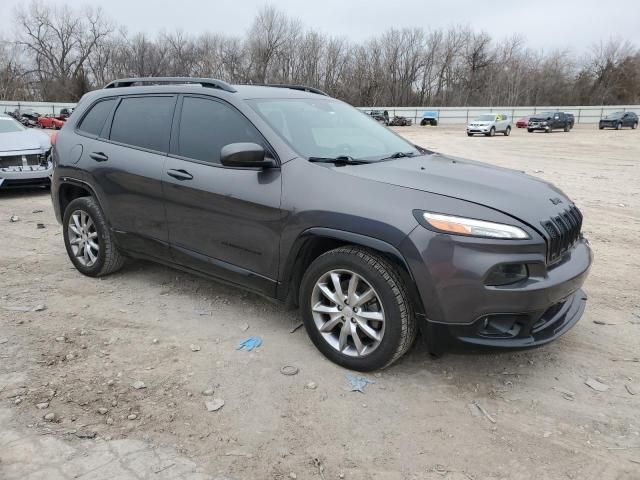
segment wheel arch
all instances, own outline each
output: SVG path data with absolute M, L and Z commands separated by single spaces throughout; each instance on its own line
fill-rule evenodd
M 58 198 L 58 204 L 61 218 L 64 217 L 64 213 L 68 205 L 74 200 L 78 198 L 90 196 L 95 198 L 99 205 L 100 204 L 99 200 L 93 188 L 84 182 L 73 179 L 65 179 L 59 185 L 57 194 Z
M 294 242 L 285 261 L 277 294 L 278 298 L 294 308 L 298 305 L 299 288 L 302 277 L 311 263 L 322 254 L 339 247 L 349 245 L 365 248 L 379 254 L 396 267 L 404 283 L 417 315 L 424 315 L 424 310 L 421 298 L 418 293 L 415 281 L 407 261 L 399 250 L 388 242 L 372 237 L 352 232 L 322 227 L 313 227 L 302 232 Z

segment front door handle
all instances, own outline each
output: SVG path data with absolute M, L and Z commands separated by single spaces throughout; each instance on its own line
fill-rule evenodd
M 167 171 L 168 175 L 178 180 L 189 180 L 193 179 L 193 175 L 191 175 L 188 171 L 181 169 L 171 169 Z
M 90 157 L 94 160 L 98 162 L 103 162 L 108 160 L 108 156 L 102 152 L 92 152 L 90 155 Z

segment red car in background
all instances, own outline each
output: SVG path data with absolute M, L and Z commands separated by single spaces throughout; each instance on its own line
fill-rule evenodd
M 526 117 L 520 118 L 516 123 L 516 127 L 519 128 L 527 128 L 528 124 L 529 117 L 527 115 Z
M 55 116 L 49 114 L 42 116 L 38 117 L 37 121 L 40 127 L 59 130 L 64 126 L 65 120 Z

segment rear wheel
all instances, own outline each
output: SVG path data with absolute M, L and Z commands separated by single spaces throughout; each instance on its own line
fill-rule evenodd
M 620 130 L 622 127 L 622 123 L 620 122 L 619 121 L 616 125 L 615 129 L 618 130 Z
M 71 261 L 78 270 L 85 275 L 95 277 L 106 275 L 115 272 L 121 268 L 125 260 L 118 250 L 101 208 L 93 197 L 81 197 L 70 202 L 65 211 L 63 222 L 63 233 L 66 250 Z
M 372 251 L 354 246 L 346 246 L 327 252 L 316 259 L 305 272 L 301 283 L 300 300 L 304 324 L 309 336 L 318 349 L 330 360 L 349 369 L 367 371 L 383 368 L 398 360 L 411 346 L 416 336 L 416 322 L 406 289 L 397 270 L 381 256 Z
M 638 125 L 638 122 L 636 122 L 632 125 L 632 129 L 637 129 Z
M 509 136 L 511 132 L 511 128 L 512 127 L 508 126 L 504 133 L 505 136 Z

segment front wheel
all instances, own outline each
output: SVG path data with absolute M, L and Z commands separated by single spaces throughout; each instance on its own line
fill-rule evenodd
M 472 137 L 473 135 L 473 133 L 469 133 L 468 131 L 467 135 L 468 137 Z
M 564 132 L 569 132 L 570 130 L 570 125 L 568 124 L 566 124 L 564 128 Z
M 396 268 L 375 252 L 355 246 L 346 246 L 327 252 L 319 257 L 312 263 L 303 276 L 300 293 L 300 305 L 306 330 L 316 347 L 330 360 L 351 370 L 370 371 L 387 367 L 397 360 L 411 347 L 416 335 L 416 323 L 412 307 L 404 284 Z
M 82 197 L 71 201 L 64 212 L 63 225 L 63 234 L 66 249 L 70 259 L 78 271 L 88 276 L 97 277 L 112 273 L 120 269 L 124 263 L 124 258 L 118 250 L 101 208 L 93 197 Z
M 637 129 L 638 125 L 638 122 L 636 122 L 632 125 L 632 129 Z
M 495 127 L 491 127 L 490 131 L 489 132 L 488 136 L 493 137 L 495 136 L 495 131 L 496 133 Z
M 534 130 L 532 129 L 528 129 L 530 128 L 527 129 L 528 133 L 533 133 Z
M 615 128 L 616 130 L 620 130 L 622 128 L 622 124 L 620 122 L 618 123 L 617 123 Z

